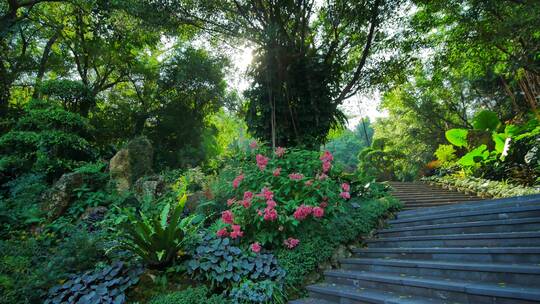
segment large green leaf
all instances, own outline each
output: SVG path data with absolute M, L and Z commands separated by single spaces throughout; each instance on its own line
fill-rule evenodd
M 483 111 L 478 112 L 475 116 L 472 123 L 474 128 L 475 129 L 480 130 L 495 131 L 501 122 L 500 121 L 495 112 L 487 110 L 483 110 Z
M 476 164 L 488 158 L 489 156 L 489 151 L 487 151 L 487 146 L 485 145 L 481 145 L 463 156 L 463 157 L 458 160 L 458 163 L 463 166 L 466 167 L 474 166 Z
M 464 129 L 451 129 L 447 131 L 446 130 L 445 135 L 448 141 L 452 144 L 458 147 L 467 147 L 467 140 L 468 130 Z
M 493 132 L 492 134 L 492 138 L 495 143 L 495 148 L 496 152 L 500 154 L 501 153 L 503 152 L 505 144 L 505 141 L 507 137 L 505 133 L 499 133 Z

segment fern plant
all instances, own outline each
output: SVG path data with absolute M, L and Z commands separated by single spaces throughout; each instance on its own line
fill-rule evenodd
M 202 222 L 200 216 L 194 215 L 182 218 L 184 207 L 187 199 L 186 190 L 187 184 L 184 180 L 181 187 L 176 187 L 177 195 L 177 200 L 171 203 L 165 204 L 161 211 L 160 215 L 152 217 L 148 217 L 141 210 L 139 219 L 130 214 L 128 223 L 124 225 L 124 237 L 121 243 L 123 247 L 140 256 L 150 268 L 161 269 L 171 265 L 175 258 L 183 254 L 183 249 L 187 242 L 190 236 L 196 233 L 198 227 L 197 223 Z

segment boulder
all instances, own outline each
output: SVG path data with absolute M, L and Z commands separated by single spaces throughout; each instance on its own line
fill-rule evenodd
M 129 142 L 126 147 L 117 152 L 110 162 L 110 173 L 111 179 L 116 185 L 117 190 L 122 192 L 129 190 L 138 179 L 143 176 L 152 173 L 153 153 L 152 143 L 146 137 L 139 137 Z
M 143 177 L 138 179 L 134 185 L 134 190 L 136 194 L 137 199 L 142 202 L 146 198 L 154 199 L 159 197 L 164 194 L 166 186 L 164 178 L 160 175 L 153 175 L 151 176 Z
M 73 199 L 74 190 L 81 187 L 84 183 L 84 174 L 75 172 L 73 173 L 69 173 L 63 174 L 60 178 L 45 195 L 45 201 L 42 209 L 47 212 L 48 220 L 54 220 L 61 216 L 67 210 Z

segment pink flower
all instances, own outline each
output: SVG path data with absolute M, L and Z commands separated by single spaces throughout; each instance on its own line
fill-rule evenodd
M 343 190 L 343 191 L 348 192 L 350 191 L 350 185 L 347 183 L 343 183 L 342 182 L 341 187 Z
M 227 210 L 222 212 L 222 216 L 221 218 L 224 223 L 228 224 L 232 224 L 233 222 L 233 213 L 229 210 Z
M 266 167 L 268 163 L 269 160 L 270 159 L 260 154 L 258 154 L 257 153 L 256 158 L 257 165 L 262 172 Z
M 328 203 L 325 201 L 324 201 L 318 205 L 320 206 L 318 207 L 325 208 L 328 206 Z
M 259 216 L 263 216 L 263 214 L 261 210 L 257 210 L 257 212 Z
M 327 161 L 323 161 L 322 168 L 322 169 L 324 173 L 328 172 L 331 168 L 331 163 Z
M 293 214 L 294 218 L 298 220 L 303 220 L 309 215 L 312 213 L 313 207 L 304 205 L 302 204 L 297 208 Z
M 298 245 L 300 241 L 297 239 L 291 238 L 291 237 L 285 240 L 284 239 L 284 244 L 288 249 L 292 249 Z
M 228 236 L 228 232 L 226 228 L 221 228 L 223 229 L 219 229 L 216 233 L 217 236 L 220 237 L 226 237 Z
M 325 162 L 329 162 L 333 161 L 333 156 L 327 149 L 320 158 L 321 161 Z
M 256 149 L 258 145 L 257 141 L 252 141 L 249 145 L 250 148 L 252 149 Z
M 251 201 L 251 200 L 253 197 L 253 193 L 249 191 L 245 191 L 247 192 L 244 192 L 244 197 L 243 195 L 244 200 L 246 200 Z
M 273 192 L 266 187 L 265 187 L 260 191 L 262 192 L 257 195 L 258 197 L 262 197 L 266 200 L 272 200 L 273 198 Z
M 322 174 L 319 174 L 315 177 L 320 180 L 323 180 L 329 177 L 324 173 L 320 173 Z
M 291 173 L 293 174 L 289 174 L 289 178 L 292 180 L 300 180 L 304 177 L 303 174 L 297 173 Z
M 240 225 L 232 225 L 232 232 L 230 234 L 231 238 L 234 239 L 238 238 L 243 236 L 243 231 L 242 233 Z
M 251 201 L 249 200 L 243 200 L 241 204 L 242 204 L 243 207 L 247 209 L 248 208 L 251 206 Z
M 343 199 L 350 199 L 351 197 L 349 192 L 341 192 L 340 195 Z
M 280 175 L 281 171 L 281 167 L 276 168 L 273 172 L 273 175 L 277 177 L 278 176 Z
M 251 243 L 251 248 L 252 252 L 257 253 L 259 253 L 261 249 L 261 245 L 257 242 L 256 242 L 252 244 Z
M 236 202 L 235 198 L 230 198 L 232 199 L 228 199 L 227 202 L 227 206 L 229 207 L 235 203 Z
M 239 185 L 244 178 L 244 175 L 242 174 L 238 175 L 233 181 L 233 188 L 236 189 L 237 189 Z
M 309 180 L 304 183 L 304 184 L 309 187 L 310 186 L 313 184 L 313 180 Z
M 313 216 L 317 218 L 320 218 L 324 216 L 324 209 L 320 207 L 314 207 L 313 210 Z
M 275 151 L 276 156 L 281 157 L 285 154 L 285 149 L 281 147 L 277 147 Z
M 275 209 L 267 207 L 267 208 L 264 209 L 264 220 L 267 221 L 273 221 L 277 219 L 278 215 L 277 211 Z
M 269 200 L 265 203 L 267 203 L 267 207 L 270 208 L 275 208 L 277 204 L 276 203 L 274 200 Z

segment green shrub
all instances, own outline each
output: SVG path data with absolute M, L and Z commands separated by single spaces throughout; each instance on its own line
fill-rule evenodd
M 525 195 L 540 194 L 540 187 L 528 187 L 512 184 L 505 181 L 496 181 L 473 177 L 469 177 L 454 175 L 447 175 L 442 177 L 436 176 L 426 177 L 422 179 L 429 183 L 435 184 L 449 189 L 461 191 L 462 192 L 473 193 L 481 197 L 499 198 Z
M 151 300 L 149 304 L 226 304 L 231 302 L 229 300 L 220 295 L 211 294 L 206 286 L 200 286 L 195 288 L 189 288 L 185 290 L 162 295 L 156 297 Z
M 0 295 L 0 304 L 41 303 L 49 288 L 58 283 L 70 273 L 84 271 L 95 267 L 97 263 L 103 259 L 104 253 L 100 244 L 101 235 L 96 233 L 89 233 L 84 230 L 75 230 L 71 229 L 71 233 L 58 245 L 47 236 L 38 239 L 21 235 L 18 239 L 6 240 L 0 240 Z
M 268 280 L 258 282 L 254 282 L 249 280 L 245 280 L 238 286 L 232 289 L 230 296 L 234 304 L 269 303 L 276 303 L 281 304 L 285 303 L 285 296 L 283 293 L 281 284 Z
M 226 182 L 228 198 L 227 205 L 230 209 L 222 213 L 223 228 L 218 231 L 219 236 L 229 236 L 233 239 L 240 238 L 244 244 L 258 243 L 269 249 L 286 246 L 293 248 L 297 243 L 295 236 L 296 231 L 300 226 L 309 225 L 314 229 L 319 226 L 325 225 L 328 219 L 341 213 L 342 207 L 350 196 L 348 184 L 339 185 L 339 172 L 332 167 L 333 156 L 327 151 L 321 156 L 319 152 L 294 149 L 286 149 L 278 148 L 270 153 L 262 148 L 253 148 L 245 154 L 240 156 L 239 162 L 225 173 L 230 177 L 235 176 Z M 225 200 L 220 203 L 225 206 Z
M 203 239 L 202 243 L 196 249 L 192 259 L 187 264 L 188 268 L 188 272 L 193 274 L 197 278 L 211 282 L 212 286 L 220 287 L 225 290 L 229 290 L 231 286 L 235 285 L 244 279 L 248 278 L 254 281 L 267 280 L 271 280 L 278 283 L 282 281 L 286 273 L 280 268 L 276 259 L 272 254 L 248 254 L 232 244 L 229 238 L 221 238 L 208 234 Z
M 91 160 L 95 157 L 95 152 L 89 141 L 91 137 L 91 127 L 86 119 L 77 114 L 66 111 L 53 103 L 33 99 L 27 106 L 23 115 L 12 130 L 0 137 L 0 179 L 0 184 L 24 174 L 33 173 L 45 174 L 48 180 L 50 181 L 75 168 L 81 162 Z
M 435 153 L 436 158 L 440 161 L 440 165 L 443 167 L 449 167 L 455 164 L 456 159 L 457 161 L 456 151 L 452 145 L 439 145 Z
M 299 246 L 294 250 L 279 249 L 275 253 L 278 259 L 279 263 L 287 273 L 286 282 L 289 286 L 297 287 L 302 286 L 307 275 L 317 269 L 318 265 L 330 259 L 339 244 L 345 244 L 356 240 L 360 235 L 368 233 L 374 229 L 376 229 L 380 219 L 390 211 L 399 209 L 400 203 L 394 199 L 388 197 L 384 197 L 376 200 L 364 201 L 356 200 L 351 203 L 358 207 L 349 206 L 343 215 L 334 219 L 328 224 L 316 230 L 303 229 L 299 235 L 300 241 Z

